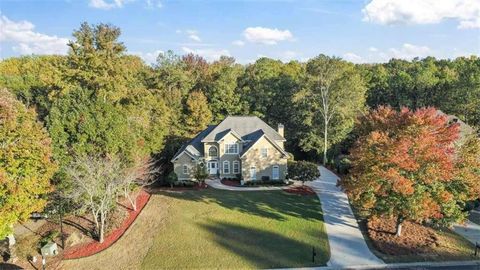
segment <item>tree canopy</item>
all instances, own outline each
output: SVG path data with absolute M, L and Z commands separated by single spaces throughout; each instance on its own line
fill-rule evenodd
M 10 93 L 5 89 L 0 89 L 0 240 L 12 232 L 12 227 L 16 222 L 25 220 L 35 211 L 41 212 L 46 204 L 46 196 L 52 189 L 50 180 L 57 168 L 52 156 L 51 142 L 47 132 L 37 120 L 36 114 L 33 109 L 28 109 Z
M 341 186 L 347 191 L 355 205 L 373 215 L 397 217 L 400 225 L 404 219 L 419 221 L 429 220 L 434 222 L 446 224 L 463 219 L 462 206 L 466 197 L 478 191 L 472 190 L 472 182 L 468 171 L 464 171 L 464 175 L 457 175 L 455 167 L 470 159 L 473 149 L 467 146 L 465 151 L 456 160 L 455 151 L 455 142 L 459 136 L 459 125 L 455 123 L 449 123 L 446 115 L 439 114 L 435 108 L 420 109 L 413 111 L 406 108 L 397 111 L 389 107 L 380 107 L 359 118 L 357 128 L 358 138 L 351 152 L 352 165 L 350 177 L 341 180 Z M 478 160 L 478 155 L 473 160 Z

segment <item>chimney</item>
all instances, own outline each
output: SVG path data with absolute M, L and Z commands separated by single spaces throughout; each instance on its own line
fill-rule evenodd
M 284 125 L 282 124 L 278 124 L 278 132 L 283 138 L 284 136 Z

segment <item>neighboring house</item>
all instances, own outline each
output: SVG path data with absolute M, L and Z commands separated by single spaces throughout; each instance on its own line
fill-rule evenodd
M 211 177 L 230 178 L 239 178 L 245 181 L 263 180 L 267 178 L 271 180 L 284 180 L 287 172 L 287 153 L 284 149 L 284 125 L 279 125 L 277 131 L 271 127 L 259 118 L 254 116 L 228 116 L 220 124 L 210 126 L 180 148 L 171 161 L 174 165 L 174 170 L 180 181 L 195 180 L 193 176 L 195 167 L 199 164 L 205 166 Z

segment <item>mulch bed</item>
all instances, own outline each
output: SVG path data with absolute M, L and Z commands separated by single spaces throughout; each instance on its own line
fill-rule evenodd
M 128 216 L 119 227 L 113 230 L 105 239 L 103 243 L 96 242 L 92 242 L 72 247 L 65 250 L 64 255 L 64 259 L 75 259 L 90 256 L 95 254 L 109 247 L 118 240 L 135 220 L 137 216 L 141 213 L 141 211 L 147 203 L 150 197 L 149 193 L 145 191 L 141 191 L 137 198 L 137 211 L 133 211 L 132 209 L 128 209 Z
M 295 186 L 283 190 L 289 193 L 297 194 L 302 195 L 314 195 L 316 194 L 314 190 L 311 188 L 307 186 Z
M 204 183 L 205 184 L 196 184 L 193 186 L 176 186 L 172 187 L 168 186 L 163 186 L 149 187 L 147 188 L 150 193 L 162 192 L 167 191 L 187 191 L 198 190 L 207 189 L 208 187 L 208 185 Z
M 223 179 L 221 181 L 222 184 L 229 186 L 237 187 L 240 186 L 240 181 L 235 180 L 231 180 Z
M 395 234 L 396 230 L 396 219 L 378 218 L 372 218 L 367 223 L 369 236 L 378 250 L 385 254 L 392 255 L 414 255 L 428 253 L 432 252 L 435 248 L 440 245 L 440 239 L 434 229 L 413 222 L 407 221 L 403 223 L 401 236 L 397 237 Z

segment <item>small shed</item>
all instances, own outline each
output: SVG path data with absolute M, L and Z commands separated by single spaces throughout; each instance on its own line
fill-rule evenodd
M 41 252 L 42 256 L 54 256 L 58 254 L 58 248 L 56 243 L 48 243 L 41 248 Z

